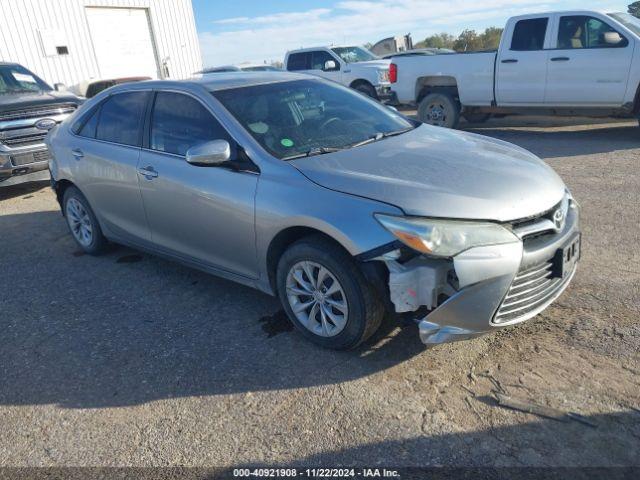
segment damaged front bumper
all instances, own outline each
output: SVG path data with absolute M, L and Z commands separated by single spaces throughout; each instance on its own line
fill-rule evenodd
M 577 204 L 571 202 L 566 214 L 566 222 L 561 230 L 541 234 L 529 225 L 521 230 L 520 242 L 472 248 L 448 260 L 437 260 L 419 257 L 403 264 L 389 258 L 385 259 L 390 272 L 389 281 L 390 297 L 398 313 L 413 312 L 426 307 L 430 312 L 418 321 L 421 342 L 429 345 L 469 339 L 530 319 L 549 306 L 567 288 L 575 273 L 580 253 L 579 212 Z

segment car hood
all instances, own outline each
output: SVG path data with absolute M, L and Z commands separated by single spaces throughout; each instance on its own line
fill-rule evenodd
M 566 189 L 564 183 L 551 167 L 530 152 L 509 143 L 478 135 L 423 125 L 410 132 L 363 146 L 334 153 L 299 159 L 290 162 L 313 182 L 330 189 L 379 201 L 396 206 L 409 215 L 447 218 L 507 221 L 531 217 L 553 208 L 564 197 Z
M 62 92 L 50 91 L 48 92 L 23 92 L 12 94 L 4 94 L 0 95 L 0 112 L 10 111 L 23 108 L 36 107 L 41 105 L 64 104 L 70 103 L 78 105 L 82 102 L 78 97 L 72 94 Z

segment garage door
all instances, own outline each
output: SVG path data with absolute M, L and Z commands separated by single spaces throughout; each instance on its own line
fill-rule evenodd
M 105 79 L 109 78 L 139 76 L 148 76 L 152 78 L 158 78 L 158 67 L 146 9 L 112 8 L 86 8 L 86 14 L 101 78 Z

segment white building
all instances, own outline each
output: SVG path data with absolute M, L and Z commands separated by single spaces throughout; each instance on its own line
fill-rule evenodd
M 50 84 L 61 83 L 71 86 L 87 80 L 139 76 L 155 78 L 186 78 L 203 67 L 191 0 L 0 0 L 0 61 L 18 62 L 38 74 Z

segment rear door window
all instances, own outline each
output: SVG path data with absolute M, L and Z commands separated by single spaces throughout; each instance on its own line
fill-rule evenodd
M 146 108 L 149 92 L 126 92 L 113 95 L 109 99 L 105 101 L 101 108 L 96 130 L 96 139 L 104 141 L 133 146 L 140 146 L 142 133 L 143 116 Z
M 532 51 L 543 50 L 549 18 L 547 17 L 540 18 L 521 20 L 516 23 L 512 39 L 511 51 Z
M 185 156 L 188 149 L 213 140 L 228 140 L 231 144 L 231 139 L 227 132 L 213 116 L 199 101 L 188 95 L 172 92 L 159 92 L 156 97 L 151 120 L 150 149 L 176 155 Z
M 292 71 L 307 70 L 311 69 L 311 52 L 302 52 L 300 53 L 294 53 L 289 55 L 287 65 L 287 70 Z

